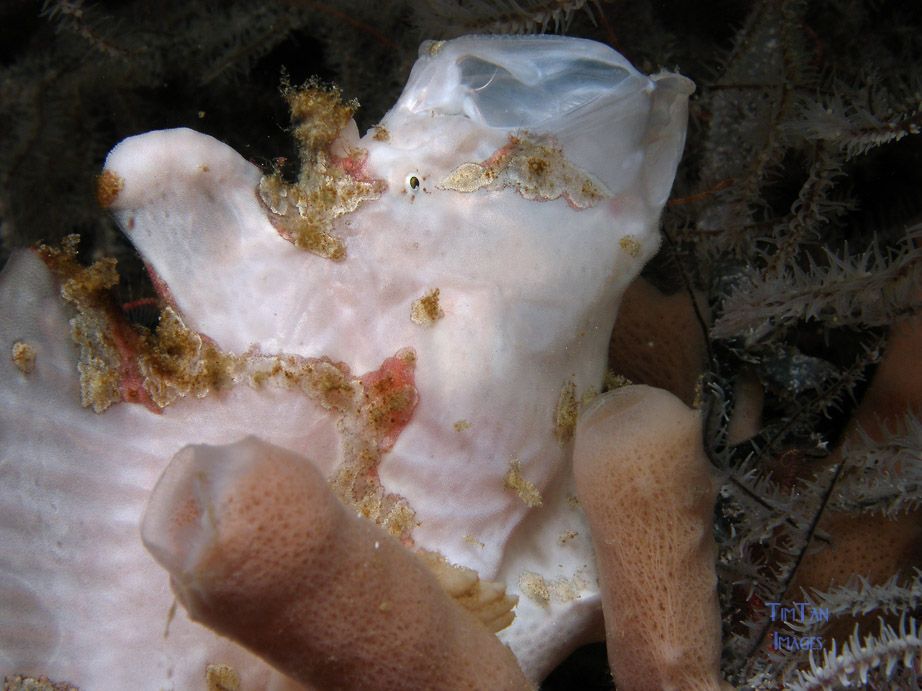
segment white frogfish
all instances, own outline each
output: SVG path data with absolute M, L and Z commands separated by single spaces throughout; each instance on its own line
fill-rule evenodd
M 644 77 L 613 49 L 588 40 L 548 36 L 510 37 L 472 36 L 424 44 L 401 97 L 380 123 L 363 136 L 324 87 L 288 91 L 305 164 L 297 182 L 264 172 L 211 136 L 184 129 L 156 131 L 127 139 L 111 150 L 102 177 L 100 196 L 148 265 L 164 306 L 156 332 L 132 331 L 100 290 L 115 281 L 112 264 L 78 267 L 71 248 L 16 252 L 0 277 L 0 330 L 7 356 L 0 377 L 0 675 L 46 676 L 85 689 L 204 689 L 205 665 L 221 662 L 239 671 L 247 688 L 298 688 L 250 653 L 191 620 L 174 602 L 168 576 L 142 544 L 140 526 L 151 490 L 173 456 L 188 444 L 230 444 L 252 435 L 308 458 L 331 482 L 341 500 L 415 550 L 424 550 L 506 588 L 512 623 L 499 633 L 531 680 L 539 680 L 602 621 L 588 524 L 575 496 L 571 460 L 576 413 L 603 388 L 608 345 L 622 293 L 660 246 L 658 223 L 683 149 L 691 82 L 673 72 Z

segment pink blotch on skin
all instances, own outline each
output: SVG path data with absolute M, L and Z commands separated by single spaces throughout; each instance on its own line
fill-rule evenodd
M 415 384 L 415 354 L 411 348 L 401 349 L 395 356 L 386 358 L 379 369 L 360 376 L 359 378 L 374 409 L 385 412 L 377 422 L 379 451 L 384 452 L 392 448 L 400 434 L 410 421 L 419 399 Z

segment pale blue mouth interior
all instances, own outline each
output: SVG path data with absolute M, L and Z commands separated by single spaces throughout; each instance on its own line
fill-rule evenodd
M 421 135 L 439 138 L 439 151 L 450 151 L 452 133 L 487 142 L 477 155 L 483 160 L 508 135 L 528 135 L 534 140 L 551 141 L 565 153 L 567 161 L 597 177 L 613 195 L 629 192 L 648 201 L 653 209 L 666 201 L 684 144 L 688 98 L 695 86 L 682 76 L 665 72 L 648 77 L 636 70 L 625 57 L 604 44 L 583 39 L 552 36 L 468 36 L 452 40 L 423 42 L 406 87 L 394 109 L 386 117 L 388 129 L 404 134 L 398 146 L 419 148 Z M 456 118 L 435 123 L 434 118 Z
M 563 70 L 559 61 L 532 64 L 528 74 L 514 74 L 505 67 L 484 59 L 468 55 L 459 59 L 457 63 L 459 87 L 465 91 L 464 108 L 468 116 L 494 128 L 517 128 L 549 120 L 591 102 L 604 93 L 609 93 L 631 75 L 629 71 L 605 62 L 589 59 L 570 59 Z

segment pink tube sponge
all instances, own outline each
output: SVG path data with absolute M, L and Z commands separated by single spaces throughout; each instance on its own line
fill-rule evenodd
M 156 485 L 142 526 L 143 543 L 170 573 L 175 593 L 192 618 L 248 647 L 283 672 L 306 685 L 326 689 L 476 689 L 529 689 L 512 653 L 478 621 L 447 597 L 421 560 L 378 527 L 350 511 L 336 499 L 322 475 L 305 458 L 251 437 L 229 446 L 187 446 L 176 455 Z
M 627 386 L 601 396 L 583 414 L 578 423 L 574 455 L 575 482 L 580 501 L 589 519 L 598 563 L 610 665 L 618 690 L 720 689 L 721 623 L 716 591 L 715 546 L 712 534 L 713 509 L 717 486 L 702 446 L 700 415 L 667 391 L 644 386 Z

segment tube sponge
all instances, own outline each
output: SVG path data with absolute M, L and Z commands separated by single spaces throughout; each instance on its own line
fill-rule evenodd
M 579 418 L 574 452 L 575 480 L 579 499 L 589 519 L 598 563 L 610 665 L 618 691 L 720 688 L 721 621 L 716 591 L 715 546 L 712 534 L 714 502 L 718 486 L 702 447 L 701 416 L 667 391 L 644 386 L 626 386 L 599 397 Z
M 528 689 L 528 685 L 511 652 L 477 620 L 447 597 L 420 559 L 374 524 L 357 516 L 338 501 L 322 475 L 305 458 L 250 437 L 229 446 L 187 446 L 175 456 L 154 488 L 141 530 L 145 546 L 170 573 L 173 590 L 191 618 L 248 647 L 278 669 L 307 686 L 328 689 Z

